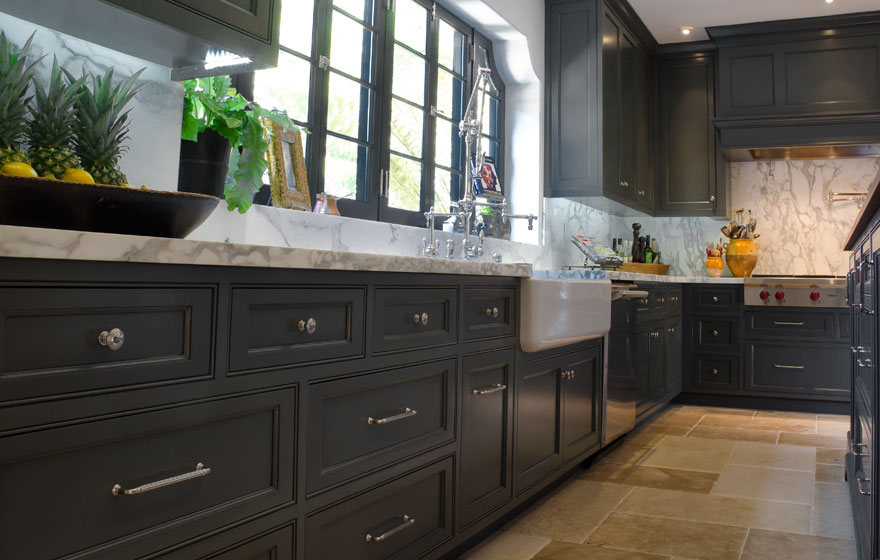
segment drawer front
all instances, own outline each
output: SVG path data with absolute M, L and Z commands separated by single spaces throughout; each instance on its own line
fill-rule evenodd
M 651 297 L 652 303 L 652 309 L 653 313 L 661 314 L 667 312 L 669 301 L 669 290 L 665 288 L 657 288 L 652 291 Z
M 0 442 L 0 478 L 4 495 L 0 505 L 0 525 L 10 538 L 0 539 L 0 558 L 51 559 L 101 548 L 100 558 L 119 558 L 122 550 L 137 550 L 137 557 L 272 508 L 293 502 L 295 416 L 296 390 L 284 390 L 232 398 L 3 438 Z M 176 482 L 153 489 L 148 484 L 180 476 Z M 53 538 L 45 538 L 49 526 Z
M 439 445 L 453 441 L 456 435 L 454 426 L 456 359 L 413 366 L 334 381 L 310 384 L 308 397 L 309 411 L 307 490 L 310 494 Z
M 794 313 L 758 311 L 748 311 L 746 315 L 746 337 L 786 337 L 809 338 L 825 338 L 829 339 L 835 337 L 835 319 L 834 312 L 801 311 Z
M 683 295 L 680 287 L 676 287 L 668 289 L 667 308 L 670 316 L 675 316 L 680 315 L 681 312 Z
M 212 359 L 214 289 L 208 288 L 19 288 L 0 288 L 0 401 L 74 393 L 80 391 L 123 387 L 165 381 L 181 381 L 212 376 Z M 122 336 L 121 341 L 107 337 L 115 328 Z
M 738 360 L 734 358 L 710 356 L 693 356 L 693 363 L 692 378 L 696 388 L 704 390 L 726 392 L 736 391 L 738 384 Z
M 172 553 L 161 556 L 159 560 L 291 560 L 295 559 L 295 539 L 294 526 L 290 525 L 258 537 L 249 539 L 242 539 L 230 534 L 238 531 L 225 531 L 217 536 L 184 548 Z M 229 545 L 230 537 L 234 538 L 236 543 Z
M 738 344 L 739 339 L 738 332 L 738 319 L 733 318 L 702 317 L 698 316 L 694 318 L 695 323 L 693 332 L 694 336 L 694 348 L 698 350 L 734 350 Z
M 457 330 L 457 290 L 453 288 L 376 288 L 373 325 L 373 349 L 376 353 L 453 344 L 458 341 Z
M 335 360 L 360 358 L 364 356 L 364 322 L 365 288 L 235 288 L 232 292 L 232 313 L 229 356 L 230 371 L 237 371 L 276 366 L 297 365 Z
M 696 288 L 694 301 L 696 310 L 701 311 L 714 311 L 733 312 L 738 309 L 742 296 L 742 287 L 737 288 L 714 288 L 710 289 L 702 288 Z
M 464 340 L 472 340 L 513 335 L 516 331 L 515 288 L 467 288 L 464 292 Z
M 644 291 L 648 292 L 648 296 L 640 299 L 635 300 L 635 305 L 636 313 L 638 317 L 646 316 L 652 314 L 652 307 L 655 289 L 647 286 L 639 286 L 639 291 Z
M 376 488 L 355 498 L 310 516 L 306 519 L 306 558 L 376 560 L 389 558 L 400 559 L 416 558 L 452 537 L 452 490 L 453 476 L 451 459 L 446 459 Z
M 850 349 L 844 345 L 808 344 L 752 341 L 747 344 L 747 359 L 745 389 L 756 391 L 811 394 L 847 398 L 849 394 L 850 378 Z
M 852 339 L 852 317 L 851 312 L 848 310 L 842 312 L 838 312 L 837 317 L 838 331 L 838 336 L 848 342 Z

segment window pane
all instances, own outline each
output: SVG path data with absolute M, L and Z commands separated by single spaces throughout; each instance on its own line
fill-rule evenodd
M 476 64 L 477 68 L 490 68 L 489 56 L 488 52 L 485 48 L 481 46 L 477 46 L 476 51 Z M 491 84 L 488 88 L 489 92 L 495 95 L 500 95 L 500 92 L 494 87 Z M 492 79 L 495 79 L 494 73 L 493 71 Z
M 425 102 L 426 64 L 425 60 L 398 45 L 394 45 L 393 82 L 392 89 L 394 94 L 418 104 L 424 106 Z
M 332 16 L 331 33 L 331 50 L 330 59 L 332 67 L 367 82 L 372 84 L 373 72 L 372 62 L 373 42 L 373 32 L 339 12 L 334 11 Z
M 441 19 L 439 27 L 439 45 L 438 60 L 440 64 L 448 69 L 453 71 L 464 77 L 466 66 L 466 36 L 457 30 L 446 22 Z
M 412 0 L 396 0 L 395 13 L 395 39 L 409 46 L 422 54 L 426 54 L 427 36 L 427 30 L 428 10 Z
M 434 177 L 434 191 L 435 195 L 434 202 L 435 209 L 442 211 L 449 211 L 453 193 L 458 193 L 462 178 L 460 175 L 439 168 L 435 168 Z
M 497 169 L 497 162 L 499 161 L 500 149 L 500 144 L 496 142 L 489 140 L 484 139 L 482 145 L 483 143 L 483 149 L 486 154 L 494 159 L 496 163 L 496 169 L 500 174 L 500 170 Z
M 450 119 L 456 121 L 461 121 L 465 100 L 464 99 L 464 82 L 445 70 L 439 68 L 438 73 L 438 79 L 437 108 L 440 113 Z
M 392 150 L 418 158 L 422 156 L 424 121 L 425 112 L 397 99 L 392 99 L 392 114 L 390 146 Z
M 463 170 L 462 162 L 464 157 L 462 152 L 464 145 L 462 140 L 459 136 L 459 129 L 457 124 L 453 124 L 441 119 L 437 119 L 436 129 L 435 150 L 435 163 L 439 165 L 456 169 Z
M 495 138 L 500 138 L 500 104 L 498 100 L 487 96 L 485 110 L 483 111 L 482 124 L 482 134 Z
M 314 10 L 314 0 L 285 0 L 282 7 L 280 26 L 280 44 L 286 47 L 311 57 L 312 51 L 312 41 Z
M 361 187 L 361 192 L 365 192 L 366 177 L 368 176 L 368 149 L 352 142 L 333 137 L 328 135 L 326 143 L 326 153 L 324 173 L 324 192 L 337 197 L 355 198 L 358 188 Z
M 301 122 L 308 122 L 311 64 L 295 56 L 281 51 L 279 55 L 277 68 L 256 71 L 254 79 L 254 91 L 255 101 L 264 107 L 281 109 L 286 110 L 290 117 Z
M 422 168 L 421 164 L 392 154 L 390 158 L 390 183 L 388 203 L 390 207 L 413 211 L 420 211 L 421 180 Z
M 372 100 L 372 91 L 349 79 L 331 72 L 329 83 L 328 130 L 364 141 L 370 141 L 370 124 Z
M 333 5 L 338 7 L 368 24 L 372 25 L 374 22 L 374 4 L 373 0 L 333 0 Z

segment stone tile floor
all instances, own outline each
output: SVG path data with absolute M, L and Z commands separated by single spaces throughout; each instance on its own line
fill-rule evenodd
M 642 559 L 771 560 L 856 560 L 856 552 L 849 501 L 843 466 L 848 416 L 684 406 L 673 405 L 652 418 L 596 460 L 592 464 L 466 554 L 466 560 L 638 560 Z

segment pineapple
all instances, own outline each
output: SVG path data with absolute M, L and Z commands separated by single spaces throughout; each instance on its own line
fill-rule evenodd
M 31 98 L 26 97 L 29 84 L 33 75 L 33 69 L 38 60 L 27 66 L 27 58 L 33 35 L 28 40 L 19 52 L 15 52 L 13 46 L 7 39 L 4 33 L 0 33 L 0 167 L 8 163 L 17 162 L 30 163 L 20 146 L 27 128 L 26 113 Z
M 71 150 L 75 120 L 73 105 L 84 80 L 68 81 L 59 67 L 56 57 L 53 64 L 48 90 L 38 76 L 34 75 L 34 101 L 28 138 L 30 147 L 29 156 L 32 166 L 40 176 L 48 176 L 61 177 L 67 169 L 80 167 L 79 159 Z
M 76 120 L 75 151 L 81 161 L 83 169 L 92 175 L 96 183 L 120 186 L 127 183 L 127 179 L 118 166 L 119 159 L 126 147 L 121 144 L 128 138 L 128 111 L 121 112 L 143 86 L 136 86 L 135 82 L 143 70 L 139 71 L 125 81 L 113 85 L 113 69 L 111 68 L 102 76 L 91 74 L 85 76 L 74 103 Z M 67 71 L 68 81 L 75 81 Z

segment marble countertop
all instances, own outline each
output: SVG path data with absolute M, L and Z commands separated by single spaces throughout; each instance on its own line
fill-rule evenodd
M 609 280 L 672 283 L 719 284 L 744 284 L 745 278 L 728 277 L 712 278 L 704 276 L 699 277 L 683 276 L 674 276 L 658 275 L 627 272 L 610 271 L 606 273 Z
M 449 260 L 441 258 L 416 257 L 241 244 L 61 230 L 0 225 L 0 257 L 177 264 L 277 268 L 343 270 L 522 277 L 531 277 L 532 265 L 473 261 Z

